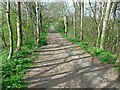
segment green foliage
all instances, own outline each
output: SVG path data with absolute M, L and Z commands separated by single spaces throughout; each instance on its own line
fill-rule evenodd
M 6 48 L 3 42 L 2 49 L 0 47 L 0 60 L 2 57 L 2 66 L 0 63 L 0 65 L 2 68 L 2 89 L 4 90 L 10 88 L 21 88 L 26 87 L 26 85 L 22 78 L 31 64 L 32 60 L 34 60 L 34 56 L 33 54 L 35 53 L 34 50 L 35 49 L 41 46 L 46 44 L 46 41 L 47 31 L 50 27 L 50 24 L 48 19 L 44 19 L 42 22 L 42 36 L 39 44 L 36 45 L 35 41 L 36 35 L 34 23 L 35 18 L 34 10 L 32 10 L 26 14 L 25 13 L 26 11 L 21 12 L 21 17 L 22 21 L 21 26 L 22 24 L 22 43 L 23 41 L 22 49 L 20 51 L 16 51 L 17 43 L 17 25 L 16 14 L 17 16 L 16 9 L 16 5 L 12 3 L 9 4 L 11 4 L 10 17 L 11 25 L 13 32 L 13 39 L 14 53 L 11 59 L 9 60 L 7 60 L 8 54 L 9 54 L 9 33 L 7 21 L 6 14 L 6 8 L 1 7 L 1 8 L 3 12 L 1 13 L 2 17 L 1 19 L 2 21 L 2 25 L 0 29 L 0 32 L 3 34 L 4 32 L 4 37 L 6 42 L 8 46 Z M 3 7 L 5 4 L 6 3 L 3 3 Z M 24 6 L 20 9 L 25 8 Z M 26 7 L 27 7 L 28 7 L 27 5 L 26 3 Z M 25 17 L 27 14 L 27 18 Z M 32 3 L 31 4 L 32 6 Z
M 32 42 L 28 41 L 29 42 L 26 42 L 20 51 L 15 52 L 12 58 L 12 60 L 11 58 L 8 62 L 7 58 L 8 54 L 8 50 L 5 49 L 2 53 L 0 53 L 1 58 L 2 56 L 2 88 L 3 90 L 11 88 L 27 88 L 27 86 L 25 82 L 27 82 L 22 79 L 23 78 L 27 70 L 32 64 L 32 62 L 35 58 L 34 54 L 33 56 L 34 52 L 34 48 L 37 46 Z M 47 32 L 42 32 L 42 37 L 40 42 L 38 46 L 37 44 L 38 47 L 45 45 L 46 43 Z M 49 29 L 49 26 L 48 27 Z
M 47 38 L 46 40 L 47 35 L 47 32 L 43 32 L 42 35 L 40 42 L 37 46 L 38 47 L 40 47 L 47 44 Z
M 33 46 L 35 45 L 33 40 L 29 40 L 25 42 L 24 45 L 29 48 L 35 47 Z
M 50 23 L 46 22 L 48 23 L 44 22 L 45 23 L 42 28 L 44 28 L 44 31 L 48 31 L 49 28 L 50 30 Z
M 54 24 L 56 30 L 57 30 L 61 33 L 62 33 L 62 35 L 74 44 L 78 45 L 79 46 L 83 49 L 87 51 L 87 52 L 96 57 L 103 63 L 110 64 L 114 64 L 114 66 L 117 59 L 117 55 L 115 54 L 113 54 L 108 51 L 95 47 L 91 45 L 87 42 L 81 41 L 80 40 L 75 38 L 76 39 L 69 37 L 65 36 L 64 33 L 61 32 L 61 29 L 59 28 Z M 120 71 L 120 66 L 115 66 L 117 71 Z
M 120 72 L 120 65 L 115 65 L 114 67 L 116 71 Z
M 2 87 L 3 89 L 10 88 L 22 88 L 26 86 L 27 85 L 23 82 L 22 78 L 24 75 L 26 71 L 31 63 L 31 61 L 34 59 L 32 58 L 34 57 L 30 56 L 31 52 L 31 50 L 30 50 L 26 47 L 25 47 L 20 51 L 16 52 L 13 56 L 11 60 L 7 61 L 5 58 L 3 63 L 2 61 L 2 80 L 3 78 L 2 83 Z
M 47 40 L 46 39 L 47 34 L 48 33 L 44 32 L 43 31 L 42 36 L 40 43 L 41 46 L 46 45 Z
M 86 42 L 83 42 L 79 40 L 74 39 L 76 40 L 69 38 L 68 39 L 74 43 L 75 44 L 76 44 L 87 51 L 89 53 L 94 56 L 97 56 L 99 60 L 100 60 L 104 63 L 112 64 L 115 63 L 115 62 L 117 58 L 118 57 L 114 54 L 111 54 L 111 53 L 102 49 L 95 47 L 94 47 L 88 44 L 90 43 Z
M 58 22 L 53 22 L 54 27 L 55 27 L 58 32 L 64 33 L 64 21 L 61 19 L 59 19 Z

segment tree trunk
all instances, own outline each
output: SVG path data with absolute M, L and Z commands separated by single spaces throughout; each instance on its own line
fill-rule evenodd
M 120 64 L 120 44 L 119 42 L 118 51 L 117 53 L 118 57 L 116 63 L 119 64 Z
M 96 0 L 95 0 L 94 11 L 94 19 L 96 23 L 96 18 L 97 8 L 97 4 Z
M 29 19 L 28 10 L 29 9 L 26 9 L 26 24 L 28 28 Z
M 5 37 L 3 27 L 2 30 L 2 34 L 1 38 L 2 36 L 2 40 L 3 42 L 5 47 L 7 47 L 7 45 Z
M 104 7 L 102 11 L 102 2 L 100 2 L 100 5 L 99 18 L 98 24 L 97 31 L 98 29 L 97 36 L 96 46 L 99 47 L 100 46 L 99 42 L 100 43 L 101 32 L 103 20 L 105 15 L 105 11 L 106 9 L 107 3 L 104 3 Z
M 66 3 L 62 3 L 62 6 L 63 10 L 62 11 L 64 23 L 64 33 L 67 37 L 67 28 L 68 30 L 67 25 L 67 18 L 66 7 Z
M 40 3 L 36 2 L 36 24 L 37 36 L 37 45 L 40 41 L 40 30 L 39 25 L 40 27 L 39 22 L 39 4 Z
M 11 59 L 13 52 L 13 33 L 10 20 L 10 2 L 11 1 L 7 0 L 7 12 L 6 13 L 8 26 L 9 31 L 9 35 L 10 45 L 10 49 L 8 59 Z
M 42 17 L 41 6 L 40 9 L 40 39 L 42 35 L 41 36 L 42 32 Z
M 36 34 L 37 36 L 36 24 L 36 16 L 35 16 L 33 17 L 34 25 L 34 42 L 36 45 L 37 38 Z M 36 13 L 34 14 L 36 15 Z
M 103 25 L 101 37 L 100 48 L 103 49 L 104 49 L 105 42 L 105 38 L 106 32 L 107 22 L 109 18 L 109 16 L 111 9 L 111 0 L 108 0 L 108 3 L 107 4 L 105 16 L 103 21 Z
M 96 25 L 97 23 L 96 14 L 97 12 L 96 13 L 97 9 L 96 6 L 97 8 L 97 4 L 96 0 L 94 2 L 94 7 L 92 7 L 92 4 L 90 0 L 89 1 L 90 8 L 93 14 L 93 18 L 90 14 L 90 16 L 94 22 Z M 100 3 L 101 3 L 101 2 L 100 1 Z
M 79 19 L 79 24 L 80 32 L 81 30 L 81 2 L 79 2 L 79 17 L 80 21 Z M 79 37 L 81 37 L 81 32 L 79 33 Z
M 81 29 L 80 36 L 80 40 L 83 40 L 83 24 L 84 12 L 84 0 L 81 0 Z
M 21 15 L 21 3 L 19 2 L 17 2 L 17 50 L 19 51 L 21 49 L 22 43 L 22 28 Z
M 116 62 L 116 63 L 120 64 L 120 21 L 118 21 L 118 25 L 117 38 L 117 52 L 118 58 Z M 120 15 L 119 16 L 120 18 Z
M 3 42 L 5 47 L 7 47 L 7 45 L 4 33 L 4 26 L 3 15 L 3 11 L 2 14 L 2 37 L 1 35 L 2 39 Z
M 66 37 L 67 35 L 67 17 L 68 16 L 64 15 L 64 20 L 65 32 L 64 30 Z
M 76 38 L 76 2 L 73 0 L 74 9 L 73 20 L 73 24 L 74 34 L 74 38 Z
M 116 45 L 118 48 L 120 41 L 120 22 L 119 20 L 118 25 L 117 36 L 117 40 Z

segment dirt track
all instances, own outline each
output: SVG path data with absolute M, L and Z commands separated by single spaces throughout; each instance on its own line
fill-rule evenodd
M 51 25 L 50 31 L 49 31 L 47 39 L 47 45 L 42 47 L 41 48 L 39 54 L 38 59 L 33 62 L 36 65 L 33 67 L 28 71 L 26 78 L 29 78 L 30 80 L 29 84 L 28 82 L 28 87 L 31 88 L 113 88 L 118 87 L 118 76 L 117 72 L 112 69 L 111 65 L 105 65 L 101 64 L 98 60 L 95 60 L 91 55 L 87 53 L 79 47 L 73 44 L 64 38 L 63 37 L 61 34 L 54 30 L 54 27 Z

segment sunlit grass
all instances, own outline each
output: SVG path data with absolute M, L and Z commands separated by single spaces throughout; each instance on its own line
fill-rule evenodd
M 115 63 L 117 59 L 117 55 L 112 53 L 113 52 L 106 51 L 108 50 L 101 49 L 97 47 L 93 46 L 88 42 L 81 41 L 78 39 L 74 38 L 70 36 L 65 36 L 64 34 L 64 30 L 62 27 L 61 29 L 59 25 L 62 25 L 60 24 L 58 25 L 55 23 L 53 24 L 56 30 L 58 31 L 66 38 L 74 44 L 75 44 L 81 47 L 81 48 L 85 50 L 89 53 L 94 57 L 97 57 L 99 61 L 100 60 L 102 63 L 109 64 L 113 64 L 113 65 L 117 71 L 120 71 L 120 66 L 119 65 L 115 65 L 117 64 Z M 60 21 L 59 23 L 61 23 Z

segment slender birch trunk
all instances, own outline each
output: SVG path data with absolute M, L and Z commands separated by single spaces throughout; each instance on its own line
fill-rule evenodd
M 108 0 L 107 6 L 106 9 L 105 17 L 103 21 L 103 25 L 101 37 L 100 48 L 103 49 L 104 49 L 105 43 L 105 37 L 106 33 L 107 21 L 108 21 L 111 8 L 110 9 L 111 5 L 111 0 Z
M 84 12 L 84 0 L 81 0 L 81 29 L 80 36 L 80 40 L 83 40 L 83 24 Z
M 95 0 L 94 4 L 95 2 L 94 7 L 94 19 L 96 22 L 96 18 L 97 8 L 97 4 L 96 0 Z
M 74 34 L 74 38 L 76 38 L 76 2 L 73 0 L 74 11 L 73 18 L 73 24 Z
M 17 50 L 19 51 L 21 49 L 22 43 L 22 28 L 21 15 L 21 3 L 19 2 L 17 2 Z
M 9 35 L 10 45 L 10 49 L 8 59 L 11 59 L 13 52 L 13 33 L 10 20 L 10 0 L 7 0 L 7 10 L 6 14 L 8 26 L 9 31 Z
M 36 2 L 36 24 L 37 36 L 37 45 L 40 41 L 40 34 L 39 21 L 39 4 L 40 3 Z
M 66 37 L 67 35 L 67 17 L 68 16 L 64 15 L 64 20 L 65 32 L 64 30 Z
M 102 11 L 102 2 L 100 2 L 100 7 L 99 16 L 99 20 L 97 30 L 98 30 L 97 34 L 97 38 L 96 45 L 98 48 L 100 46 L 99 42 L 100 43 L 101 32 L 103 20 L 105 15 L 105 11 L 106 9 L 107 3 L 104 3 L 104 7 Z
M 64 25 L 65 29 L 64 30 L 65 35 L 67 36 L 67 34 L 68 28 L 66 27 L 68 27 L 67 24 L 67 19 L 66 6 L 65 7 L 66 3 L 64 4 L 63 2 L 62 7 L 63 5 L 63 11 L 62 9 L 63 13 Z
M 79 19 L 79 24 L 80 32 L 81 30 L 81 2 L 79 2 L 79 17 L 80 21 Z M 79 39 L 81 36 L 81 32 L 79 34 Z

